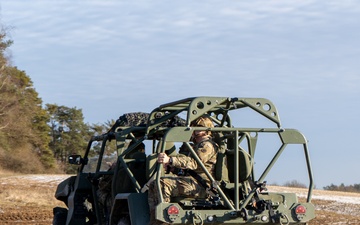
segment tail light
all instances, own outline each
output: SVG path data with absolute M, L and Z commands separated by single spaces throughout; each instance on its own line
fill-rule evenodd
M 174 222 L 179 215 L 179 209 L 178 207 L 174 205 L 170 205 L 167 210 L 168 217 L 170 220 L 170 221 Z
M 306 212 L 306 208 L 302 205 L 298 205 L 295 210 L 295 212 L 297 215 L 300 214 L 305 214 Z
M 300 221 L 305 217 L 306 211 L 306 207 L 302 205 L 298 205 L 295 209 L 295 213 L 298 220 Z

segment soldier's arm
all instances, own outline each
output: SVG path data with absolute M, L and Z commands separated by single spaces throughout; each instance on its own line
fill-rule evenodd
M 179 154 L 180 155 L 173 156 L 171 157 L 171 161 L 173 161 L 169 164 L 172 166 L 183 169 L 189 169 L 193 170 L 197 168 L 197 164 L 195 160 L 192 158 L 188 156 L 186 156 Z

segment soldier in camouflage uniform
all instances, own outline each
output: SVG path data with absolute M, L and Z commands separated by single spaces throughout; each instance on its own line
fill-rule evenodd
M 192 176 L 175 176 L 173 177 L 164 177 L 160 179 L 161 189 L 165 202 L 170 202 L 170 197 L 183 196 L 190 196 L 195 198 L 200 197 L 202 198 L 208 196 L 204 186 L 196 179 Z M 211 131 L 199 130 L 193 132 L 192 139 L 194 143 L 194 149 L 196 153 L 205 166 L 209 173 L 214 177 L 215 175 L 215 167 L 217 155 L 217 147 L 215 143 L 211 141 Z M 211 183 L 203 170 L 197 163 L 195 159 L 190 156 L 179 155 L 170 157 L 165 153 L 159 153 L 157 161 L 165 166 L 175 167 L 186 170 L 192 170 L 201 177 L 210 188 Z M 150 211 L 150 220 L 149 225 L 164 224 L 155 220 L 155 208 L 159 201 L 157 187 L 154 181 L 149 186 L 148 198 Z M 202 117 L 192 123 L 191 126 L 206 127 L 214 127 L 210 118 Z

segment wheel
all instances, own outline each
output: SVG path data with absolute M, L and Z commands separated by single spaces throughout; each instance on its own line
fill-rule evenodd
M 51 224 L 56 225 L 66 225 L 67 216 L 68 210 L 65 208 L 60 207 L 56 207 L 54 208 L 53 209 L 53 213 L 54 217 L 53 218 L 53 223 Z
M 119 221 L 117 225 L 131 225 L 130 221 L 128 217 L 122 217 Z

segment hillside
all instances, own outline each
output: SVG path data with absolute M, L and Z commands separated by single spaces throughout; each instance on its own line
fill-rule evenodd
M 40 225 L 51 224 L 52 218 L 52 208 L 56 206 L 65 206 L 53 197 L 57 184 L 69 176 L 67 175 L 0 175 L 0 224 L 25 224 Z M 318 190 L 314 190 L 312 202 L 316 205 L 316 219 L 311 222 L 310 225 L 339 224 L 360 224 L 360 193 L 351 193 L 330 191 Z M 269 191 L 294 192 L 298 193 L 300 198 L 306 198 L 306 189 L 269 186 Z

